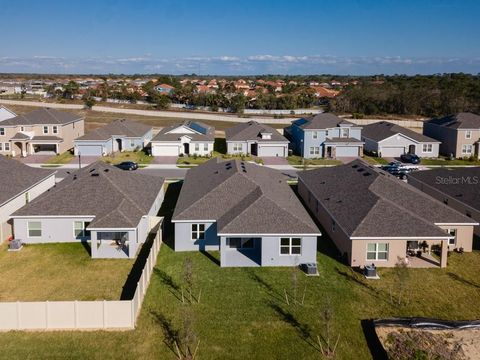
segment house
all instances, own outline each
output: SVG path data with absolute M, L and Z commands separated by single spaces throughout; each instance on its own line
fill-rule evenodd
M 0 244 L 13 234 L 10 218 L 10 215 L 55 185 L 55 171 L 44 169 L 30 167 L 16 160 L 0 155 Z
M 4 155 L 19 156 L 25 157 L 31 155 L 39 153 L 56 154 L 62 153 L 74 147 L 74 139 L 84 135 L 84 118 L 78 115 L 49 108 L 41 108 L 23 115 L 19 115 L 12 118 L 0 121 L 0 154 Z
M 173 92 L 175 88 L 173 86 L 166 84 L 159 84 L 161 85 L 156 85 L 154 88 L 157 92 L 163 95 L 169 95 Z
M 141 244 L 145 242 L 149 233 L 158 223 L 157 215 L 164 197 L 164 180 L 160 177 L 123 171 L 105 163 L 98 161 L 71 174 L 51 189 L 16 212 L 12 215 L 15 238 L 19 239 L 28 244 L 70 242 L 90 242 L 92 258 L 133 258 Z
M 378 122 L 363 126 L 362 133 L 362 139 L 364 142 L 364 151 L 377 154 L 380 157 L 400 157 L 401 155 L 409 153 L 418 155 L 419 157 L 432 158 L 438 157 L 439 151 L 440 141 L 428 137 L 424 135 L 398 125 L 385 121 Z
M 286 133 L 291 141 L 294 151 L 301 156 L 305 158 L 327 158 L 356 157 L 363 156 L 363 143 L 361 139 L 361 134 L 362 128 L 342 118 L 330 113 L 321 113 L 314 116 L 305 118 L 301 118 L 292 122 L 292 125 L 285 129 Z
M 7 120 L 5 119 L 10 119 L 17 116 L 17 114 L 5 107 L 0 105 L 0 121 Z
M 322 86 L 311 86 L 311 89 L 313 89 L 314 93 L 315 96 L 319 98 L 333 98 L 339 94 L 339 91 L 328 89 Z
M 172 220 L 175 227 L 175 251 L 197 251 L 220 250 L 220 263 L 221 267 L 246 266 L 292 266 L 316 261 L 317 238 L 320 234 L 318 229 L 287 182 L 285 176 L 276 170 L 237 160 L 223 161 L 215 158 L 197 167 L 190 169 L 185 178 L 175 209 Z
M 211 154 L 214 149 L 215 131 L 214 127 L 205 124 L 198 121 L 183 121 L 185 122 L 163 128 L 151 141 L 152 155 L 157 156 L 168 156 L 191 155 L 207 156 Z
M 434 265 L 443 267 L 447 266 L 447 252 L 461 247 L 465 251 L 472 251 L 473 229 L 477 222 L 413 187 L 377 168 L 358 159 L 344 165 L 299 172 L 298 190 L 306 205 L 332 240 L 349 265 L 353 267 L 363 267 L 372 263 L 379 267 L 392 267 L 403 261 L 418 267 L 428 267 Z M 407 253 L 415 253 L 420 248 L 430 251 L 441 247 L 441 261 L 439 262 L 426 253 L 420 257 L 407 257 Z
M 459 113 L 440 118 L 437 118 L 424 122 L 423 134 L 441 142 L 440 149 L 440 153 L 446 156 L 452 155 L 457 158 L 469 157 L 473 156 L 478 159 L 480 158 L 480 116 L 472 113 Z
M 408 183 L 422 191 L 447 205 L 477 222 L 480 222 L 480 167 L 463 167 L 454 169 L 440 168 L 424 171 L 413 172 L 408 175 Z M 475 228 L 475 234 L 480 237 L 480 229 L 477 225 Z
M 122 119 L 116 120 L 102 127 L 92 131 L 75 140 L 75 147 L 74 149 L 75 155 L 90 156 L 104 156 L 115 152 L 141 150 L 148 144 L 152 138 L 152 127 L 138 122 Z
M 227 147 L 227 153 L 232 155 L 237 154 L 249 154 L 261 157 L 287 157 L 289 141 L 275 129 L 265 124 L 261 124 L 255 121 L 251 121 L 228 128 L 225 132 Z

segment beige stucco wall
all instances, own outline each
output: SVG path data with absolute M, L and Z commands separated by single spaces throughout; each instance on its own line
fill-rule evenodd
M 473 245 L 473 237 L 474 227 L 470 225 L 462 225 L 464 226 L 456 225 L 439 225 L 439 227 L 446 230 L 449 229 L 456 229 L 456 242 L 455 246 L 449 246 L 449 250 L 452 251 L 459 248 L 463 248 L 465 252 L 471 252 Z
M 475 156 L 475 146 L 474 144 L 479 140 L 480 136 L 480 129 L 478 130 L 471 130 L 471 138 L 466 140 L 465 135 L 467 131 L 468 130 L 460 130 L 460 128 L 457 132 L 456 151 L 456 157 L 461 157 L 466 156 L 462 154 L 462 146 L 465 145 L 472 145 L 472 156 Z M 479 154 L 476 154 L 477 158 L 479 157 Z

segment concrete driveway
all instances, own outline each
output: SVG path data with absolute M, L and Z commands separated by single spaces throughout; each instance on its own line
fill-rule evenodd
M 288 165 L 288 161 L 286 158 L 282 157 L 262 157 L 262 159 L 264 163 L 264 165 Z
M 178 159 L 178 156 L 157 156 L 155 157 L 154 157 L 151 163 L 152 164 L 168 164 L 166 165 L 176 164 Z
M 337 157 L 337 160 L 341 161 L 344 164 L 350 163 L 350 162 L 355 160 L 359 158 L 357 157 Z
M 81 163 L 82 167 L 83 167 L 92 163 L 100 159 L 99 158 L 98 156 L 81 156 Z M 77 164 L 79 163 L 79 159 L 78 156 L 76 156 L 68 163 L 71 164 Z
M 21 162 L 25 164 L 43 164 L 47 162 L 50 159 L 56 155 L 48 154 L 33 154 L 35 155 L 30 155 L 26 157 L 18 157 L 17 159 Z

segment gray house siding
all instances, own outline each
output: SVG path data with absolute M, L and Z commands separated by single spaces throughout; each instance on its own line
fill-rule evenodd
M 103 153 L 108 154 L 112 153 L 112 143 L 110 139 L 106 141 L 81 141 L 75 142 L 75 155 L 81 154 L 83 156 L 102 156 Z
M 196 222 L 192 221 L 187 223 L 183 222 L 176 222 L 175 225 L 175 246 L 174 244 L 175 251 L 198 251 L 219 250 L 220 241 L 217 235 L 217 228 L 215 223 Z M 200 223 L 205 223 L 205 240 L 197 240 L 195 241 L 191 239 L 191 229 L 192 224 L 196 224 Z
M 246 154 L 249 152 L 247 143 L 246 142 L 236 141 L 228 141 L 227 144 L 227 154 Z M 240 144 L 241 146 L 241 150 L 234 151 L 234 144 Z
M 23 241 L 22 242 L 31 244 L 42 243 L 78 242 L 82 240 L 74 236 L 74 221 L 84 221 L 89 222 L 94 218 L 82 217 L 69 218 L 63 217 L 56 217 L 54 218 L 14 218 L 14 237 Z M 41 222 L 41 237 L 30 237 L 28 234 L 28 222 Z
M 401 135 L 395 135 L 377 142 L 366 138 L 364 138 L 365 144 L 365 149 L 368 151 L 374 151 L 378 152 L 379 156 L 393 157 L 397 157 L 402 155 L 408 153 L 411 145 L 415 147 L 414 153 L 420 157 L 433 158 L 438 157 L 439 149 L 439 144 L 437 143 L 415 141 Z M 423 152 L 423 144 L 432 144 L 432 152 Z
M 305 141 L 304 137 L 305 137 L 304 131 L 300 128 L 297 126 L 293 125 L 286 129 L 285 133 L 291 142 L 290 144 L 291 144 L 292 149 L 295 153 L 299 155 L 304 156 L 304 149 L 303 142 Z
M 230 237 L 221 237 L 220 243 L 221 259 L 221 267 L 228 267 L 264 266 L 297 266 L 304 263 L 316 262 L 317 241 L 317 237 L 303 237 L 291 235 L 285 237 L 301 237 L 301 255 L 280 255 L 280 237 L 266 236 L 255 238 L 254 243 L 254 248 L 250 249 L 236 249 L 228 247 L 228 241 Z
M 447 156 L 453 153 L 455 157 L 459 157 L 462 155 L 457 153 L 457 131 L 454 129 L 446 128 L 429 123 L 424 123 L 423 134 L 427 136 L 440 141 L 441 143 L 439 149 L 440 154 Z

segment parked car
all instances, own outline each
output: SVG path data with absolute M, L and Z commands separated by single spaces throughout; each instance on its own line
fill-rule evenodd
M 393 162 L 392 162 L 387 165 L 381 167 L 381 169 L 401 179 L 405 179 L 408 174 L 413 171 L 418 169 L 415 167 L 403 164 L 401 162 L 395 161 Z
M 420 157 L 414 154 L 404 154 L 400 156 L 402 157 L 401 158 L 402 162 L 414 164 L 419 164 L 421 161 Z
M 119 168 L 123 170 L 128 170 L 130 171 L 138 169 L 138 165 L 136 162 L 130 161 L 125 161 L 127 162 L 123 162 L 116 165 Z

